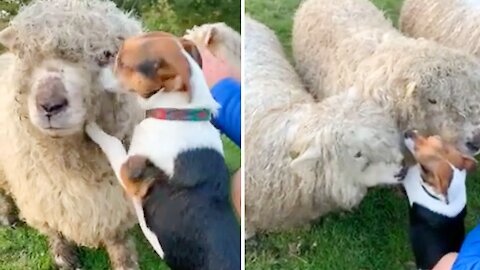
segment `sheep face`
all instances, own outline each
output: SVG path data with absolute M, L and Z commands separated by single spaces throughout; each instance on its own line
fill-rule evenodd
M 401 143 L 401 136 L 394 123 L 382 107 L 376 105 L 369 101 L 350 99 L 344 95 L 340 95 L 325 99 L 321 114 L 325 121 L 320 123 L 314 119 L 309 120 L 305 126 L 299 129 L 291 150 L 291 157 L 294 158 L 291 165 L 295 173 L 305 179 L 317 179 L 321 174 L 336 181 L 349 182 L 359 187 L 368 187 L 387 183 L 397 183 L 403 178 L 405 171 Z
M 407 86 L 406 95 L 403 100 L 405 104 L 399 107 L 408 112 L 403 112 L 404 117 L 400 127 L 403 130 L 411 128 L 420 130 L 422 133 L 430 135 L 438 135 L 448 142 L 455 144 L 462 152 L 470 154 L 477 154 L 480 149 L 480 95 L 478 91 L 480 88 L 479 74 L 469 74 L 475 68 L 466 68 L 454 73 L 455 67 L 438 67 L 432 71 L 419 73 L 423 75 L 412 84 L 415 86 Z
M 79 135 L 86 120 L 95 120 L 107 131 L 114 136 L 123 137 L 130 132 L 130 121 L 137 117 L 138 105 L 130 98 L 120 94 L 103 93 L 98 77 L 101 67 L 106 65 L 111 61 L 124 39 L 142 33 L 141 23 L 132 16 L 118 9 L 113 1 L 105 1 L 37 0 L 30 3 L 21 9 L 17 15 L 9 21 L 9 26 L 0 31 L 0 42 L 8 51 L 16 56 L 12 79 L 16 86 L 15 100 L 19 116 L 27 116 L 33 125 L 34 131 L 39 130 L 44 134 L 57 137 L 62 136 Z
M 94 75 L 86 66 L 78 63 L 73 63 L 60 59 L 44 59 L 40 65 L 34 68 L 29 86 L 27 99 L 29 118 L 32 124 L 42 132 L 53 137 L 59 137 L 71 135 L 81 131 L 91 108 L 93 87 L 92 87 Z
M 363 126 L 355 129 L 346 130 L 346 133 L 342 137 L 344 146 L 338 149 L 339 158 L 339 162 L 346 165 L 343 171 L 345 179 L 355 179 L 358 183 L 369 187 L 381 184 L 391 183 L 392 184 L 397 183 L 402 180 L 406 172 L 406 168 L 404 165 L 399 133 L 392 129 L 388 129 L 380 130 L 378 126 L 374 127 Z
M 474 108 L 479 106 L 470 102 L 476 100 L 474 92 L 471 101 L 464 100 L 464 96 L 458 94 L 446 95 L 441 95 L 442 91 L 435 93 L 430 93 L 426 90 L 425 93 L 420 99 L 419 107 L 424 115 L 424 128 L 420 124 L 418 127 L 422 129 L 428 134 L 433 135 L 437 135 L 454 144 L 465 153 L 472 154 L 478 153 L 480 146 L 480 111 Z M 463 88 L 465 91 L 469 88 Z

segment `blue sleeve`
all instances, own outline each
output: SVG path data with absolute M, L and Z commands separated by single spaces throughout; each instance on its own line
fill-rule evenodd
M 241 147 L 241 86 L 239 82 L 229 77 L 218 82 L 211 90 L 211 92 L 215 100 L 219 103 L 221 107 L 217 115 L 212 120 L 213 125 L 233 141 L 237 146 Z
M 463 244 L 456 260 L 451 270 L 480 270 L 480 225 L 479 225 L 471 231 L 467 236 Z

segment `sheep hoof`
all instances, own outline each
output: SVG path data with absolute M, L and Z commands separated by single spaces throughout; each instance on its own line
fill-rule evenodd
M 122 267 L 124 266 L 120 267 L 114 268 L 114 270 L 136 270 L 140 268 L 136 267 Z
M 14 214 L 13 215 L 14 209 L 14 204 L 11 198 L 8 197 L 0 192 L 0 226 L 4 226 L 6 227 L 11 226 L 15 226 L 18 221 L 18 217 Z
M 81 269 L 76 247 L 67 241 L 66 239 L 59 235 L 55 235 L 49 239 L 50 243 L 50 249 L 53 255 L 54 262 L 57 269 L 62 270 L 74 270 Z
M 0 226 L 9 227 L 15 227 L 19 220 L 18 220 L 17 216 L 10 214 L 6 214 L 8 215 L 0 215 Z
M 112 269 L 117 270 L 139 270 L 137 255 L 133 239 L 129 238 L 129 237 L 125 235 L 112 240 L 104 242 L 105 247 L 107 251 L 112 265 Z

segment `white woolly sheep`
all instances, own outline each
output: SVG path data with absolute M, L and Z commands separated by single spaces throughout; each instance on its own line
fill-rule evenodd
M 358 205 L 370 187 L 382 184 L 397 184 L 403 173 L 400 137 L 391 118 L 375 103 L 361 98 L 355 90 L 343 93 L 326 99 L 318 103 L 307 93 L 294 69 L 286 58 L 279 42 L 273 32 L 264 25 L 246 17 L 245 42 L 245 66 L 248 71 L 245 75 L 245 116 L 246 170 L 245 206 L 246 232 L 249 237 L 259 231 L 274 231 L 304 224 L 333 210 L 348 210 Z
M 402 32 L 409 36 L 416 37 L 423 37 L 432 40 L 449 47 L 461 49 L 478 57 L 480 56 L 480 2 L 475 0 L 406 0 L 403 4 L 400 17 L 399 25 Z
M 241 35 L 223 22 L 217 23 L 205 24 L 200 26 L 196 26 L 191 29 L 186 31 L 184 38 L 188 39 L 194 42 L 197 47 L 207 49 L 214 55 L 222 59 L 225 59 L 230 66 L 235 68 L 239 75 L 241 71 Z
M 339 93 L 354 85 L 365 98 L 375 100 L 391 114 L 400 130 L 416 129 L 425 134 L 436 134 L 459 146 L 465 152 L 477 152 L 480 148 L 480 76 L 480 65 L 473 57 L 461 52 L 443 47 L 433 42 L 422 39 L 415 40 L 404 36 L 394 28 L 391 24 L 373 4 L 366 0 L 307 0 L 301 4 L 295 15 L 292 40 L 293 52 L 299 74 L 305 81 L 309 90 L 319 99 Z
M 144 116 L 133 96 L 107 93 L 99 82 L 98 77 L 100 69 L 112 59 L 124 38 L 142 33 L 141 25 L 138 21 L 116 8 L 113 2 L 90 0 L 73 1 L 67 0 L 37 0 L 20 10 L 18 14 L 0 34 L 0 42 L 11 51 L 0 57 L 0 92 L 2 97 L 0 101 L 0 140 L 3 144 L 0 160 L 0 187 L 13 197 L 22 218 L 31 226 L 47 236 L 55 263 L 62 269 L 76 269 L 79 263 L 72 243 L 89 247 L 105 247 L 109 254 L 113 269 L 138 269 L 135 249 L 126 231 L 136 225 L 136 218 L 129 200 L 118 183 L 108 162 L 100 150 L 84 133 L 84 123 L 94 120 L 110 133 L 127 142 L 135 124 Z M 0 219 L 7 223 L 10 207 L 2 197 Z

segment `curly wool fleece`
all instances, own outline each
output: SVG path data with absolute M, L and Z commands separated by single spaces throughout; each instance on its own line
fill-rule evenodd
M 144 116 L 133 96 L 106 94 L 96 78 L 99 68 L 96 62 L 106 51 L 116 52 L 123 38 L 142 33 L 142 28 L 138 21 L 117 9 L 113 3 L 102 1 L 38 0 L 23 8 L 9 24 L 16 36 L 10 53 L 0 56 L 0 95 L 0 126 L 0 141 L 5 144 L 5 152 L 0 157 L 0 188 L 13 196 L 21 215 L 29 225 L 50 236 L 58 232 L 67 239 L 79 245 L 98 247 L 122 238 L 136 222 L 133 210 L 103 153 L 82 132 L 68 137 L 54 138 L 44 135 L 28 119 L 27 99 L 31 85 L 31 72 L 44 58 L 54 57 L 73 62 L 89 71 L 88 86 L 83 94 L 90 119 L 94 118 L 110 133 L 127 141 L 135 125 Z
M 475 58 L 459 51 L 450 49 L 424 39 L 416 39 L 405 37 L 397 30 L 369 0 L 308 0 L 303 2 L 297 11 L 294 20 L 292 39 L 293 54 L 298 72 L 311 92 L 320 100 L 328 96 L 335 95 L 354 85 L 367 98 L 375 101 L 385 107 L 386 111 L 395 119 L 400 130 L 417 129 L 426 134 L 438 134 L 452 142 L 456 142 L 464 148 L 467 140 L 471 140 L 478 136 L 480 129 L 479 121 L 480 115 L 480 66 Z
M 374 186 L 388 180 L 388 176 L 393 179 L 394 171 L 400 168 L 401 158 L 399 135 L 392 120 L 377 104 L 354 95 L 340 94 L 316 103 L 306 91 L 299 77 L 287 59 L 279 42 L 273 31 L 253 19 L 246 17 L 245 56 L 245 68 L 250 71 L 245 74 L 245 143 L 246 151 L 245 208 L 246 230 L 248 237 L 259 231 L 274 231 L 305 224 L 312 220 L 332 211 L 341 210 L 348 210 L 358 205 L 365 195 L 369 186 Z M 364 153 L 373 166 L 378 166 L 374 176 L 368 176 L 359 170 L 365 167 L 349 162 L 350 151 L 358 151 L 355 149 L 369 150 Z M 392 174 L 382 173 L 386 167 Z
M 115 53 L 125 38 L 137 34 L 142 30 L 140 22 L 133 18 L 131 14 L 126 14 L 117 8 L 114 3 L 109 1 L 69 0 L 39 0 L 33 2 L 29 5 L 21 8 L 17 16 L 12 19 L 9 24 L 15 31 L 17 38 L 13 46 L 13 52 L 25 60 L 37 57 L 40 51 L 45 56 L 57 56 L 70 61 L 91 61 L 103 56 L 105 52 Z
M 407 35 L 416 38 L 422 37 L 432 40 L 449 47 L 463 50 L 480 58 L 480 2 L 473 0 L 406 0 L 403 4 L 401 11 L 399 22 L 400 30 Z

